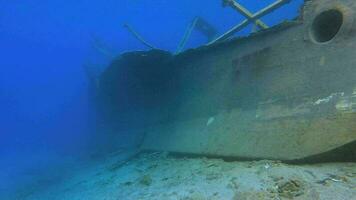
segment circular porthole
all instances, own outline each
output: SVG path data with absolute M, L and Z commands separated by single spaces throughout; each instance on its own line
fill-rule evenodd
M 338 10 L 334 9 L 332 9 L 323 12 L 316 16 L 312 24 L 311 29 L 311 36 L 314 41 L 320 43 L 325 43 L 331 41 L 337 34 L 340 30 L 342 26 L 344 19 L 343 13 Z

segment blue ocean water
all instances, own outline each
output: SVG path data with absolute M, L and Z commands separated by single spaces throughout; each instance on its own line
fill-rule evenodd
M 90 74 L 97 77 L 108 65 L 113 58 L 97 49 L 98 44 L 114 56 L 127 51 L 148 49 L 123 27 L 125 23 L 129 24 L 147 40 L 156 47 L 173 52 L 175 51 L 188 25 L 195 16 L 202 17 L 216 28 L 220 35 L 244 19 L 240 14 L 230 8 L 223 8 L 220 0 L 177 0 L 173 1 L 161 0 L 125 0 L 87 1 L 81 0 L 73 1 L 53 0 L 49 1 L 33 0 L 24 1 L 16 0 L 0 0 L 0 159 L 0 192 L 8 191 L 20 181 L 37 174 L 50 166 L 60 166 L 64 163 L 76 163 L 72 160 L 87 160 L 95 150 L 92 145 L 95 140 L 95 105 L 92 92 L 84 66 L 90 66 Z M 292 2 L 262 19 L 271 26 L 296 17 L 303 0 L 292 0 Z M 255 12 L 273 2 L 273 0 L 240 0 L 239 2 L 253 12 Z M 201 33 L 194 31 L 185 48 L 197 47 L 206 43 L 206 39 Z M 250 33 L 252 27 L 248 27 L 238 35 L 245 35 Z M 120 141 L 124 144 L 129 141 Z

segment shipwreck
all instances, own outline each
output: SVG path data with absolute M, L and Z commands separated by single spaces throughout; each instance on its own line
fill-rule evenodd
M 102 129 L 111 134 L 133 134 L 141 136 L 140 148 L 144 150 L 163 151 L 185 154 L 237 158 L 261 159 L 296 160 L 341 151 L 344 156 L 356 156 L 356 0 L 310 0 L 305 2 L 298 18 L 270 28 L 262 29 L 246 37 L 230 38 L 223 36 L 208 44 L 195 49 L 191 49 L 175 54 L 155 49 L 125 53 L 116 58 L 99 79 L 98 98 L 102 122 Z M 258 13 L 254 15 L 250 13 L 245 21 L 249 22 L 253 21 L 258 25 L 263 26 L 258 22 Z

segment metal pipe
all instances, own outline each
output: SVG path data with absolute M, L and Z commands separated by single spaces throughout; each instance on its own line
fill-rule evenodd
M 195 27 L 198 20 L 198 17 L 196 17 L 189 26 L 185 32 L 185 33 L 181 41 L 180 42 L 176 51 L 175 54 L 179 54 L 184 48 L 188 40 L 189 39 L 192 32 Z
M 240 4 L 234 0 L 224 0 L 227 5 L 229 5 L 240 13 L 247 18 L 250 19 L 253 17 L 253 13 L 252 13 Z M 270 27 L 267 25 L 262 21 L 258 19 L 255 19 L 255 24 L 259 27 L 263 29 L 266 29 Z
M 91 43 L 92 47 L 103 55 L 109 58 L 109 59 L 113 59 L 115 56 L 115 55 L 112 50 L 97 37 L 93 34 L 92 33 L 91 38 L 92 42 Z
M 137 33 L 130 25 L 126 24 L 124 24 L 124 27 L 127 28 L 128 31 L 133 34 L 135 38 L 141 42 L 143 44 L 149 48 L 153 49 L 157 49 L 156 48 L 144 40 L 142 36 Z
M 250 18 L 243 21 L 239 24 L 235 26 L 224 34 L 219 37 L 206 45 L 210 45 L 220 41 L 222 41 L 230 37 L 237 32 L 243 29 L 244 28 L 253 21 L 262 17 L 268 14 L 282 6 L 290 2 L 292 0 L 277 0 L 277 1 L 273 3 L 256 13 Z

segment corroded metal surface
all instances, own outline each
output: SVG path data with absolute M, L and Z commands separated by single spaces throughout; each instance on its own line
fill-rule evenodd
M 125 109 L 131 102 L 122 103 L 119 98 L 114 98 L 106 93 L 119 93 L 126 90 L 112 88 L 113 84 L 124 84 L 128 82 L 117 81 L 111 70 L 101 78 L 105 109 L 111 113 L 111 124 L 130 124 L 125 129 L 144 135 L 142 150 L 157 150 L 206 155 L 293 160 L 320 154 L 356 141 L 356 59 L 355 55 L 356 43 L 355 22 L 354 22 L 356 2 L 349 0 L 316 0 L 307 2 L 300 17 L 296 21 L 255 34 L 249 37 L 188 51 L 177 56 L 162 56 L 159 61 L 142 62 L 130 70 L 131 86 L 130 92 L 121 94 L 143 102 L 131 109 Z M 333 33 L 333 28 L 321 24 L 330 17 L 334 19 L 341 12 L 341 17 L 340 28 L 335 35 L 321 35 L 316 31 L 323 26 L 327 29 L 322 34 Z M 138 54 L 144 59 L 153 52 L 142 52 Z M 112 130 L 119 133 L 122 129 L 118 126 Z M 145 70 L 159 70 L 143 75 Z M 145 81 L 140 80 L 142 75 Z M 110 68 L 115 68 L 115 64 Z

